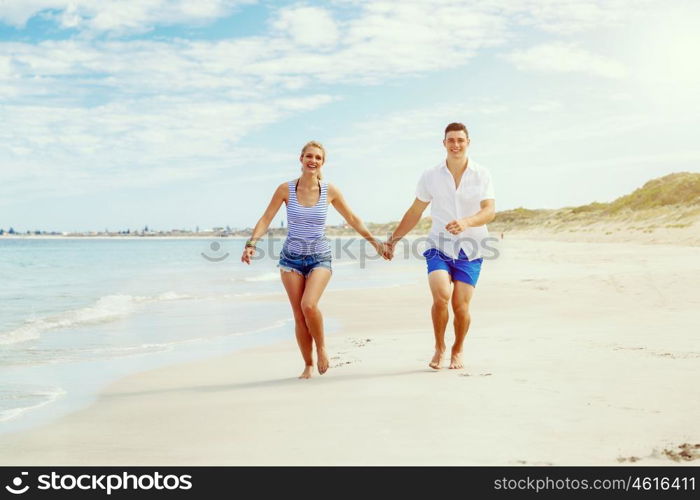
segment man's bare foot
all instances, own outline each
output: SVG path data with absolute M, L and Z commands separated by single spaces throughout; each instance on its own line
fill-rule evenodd
M 328 370 L 329 366 L 329 359 L 327 354 L 325 348 L 322 348 L 317 350 L 318 361 L 317 366 L 320 374 L 324 374 Z
M 460 369 L 464 367 L 464 365 L 461 358 L 461 353 L 452 353 L 451 358 L 451 360 L 449 368 L 452 369 Z
M 434 369 L 440 369 L 441 365 L 441 363 L 444 351 L 440 350 L 436 350 L 434 355 L 429 364 L 430 367 Z
M 313 370 L 313 366 L 311 365 L 306 365 L 304 370 L 300 376 L 297 378 L 302 379 L 308 379 L 312 377 Z

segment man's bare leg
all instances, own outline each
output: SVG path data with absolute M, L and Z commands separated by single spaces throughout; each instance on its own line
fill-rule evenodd
M 435 353 L 429 364 L 431 368 L 436 369 L 440 368 L 443 355 L 446 349 L 445 340 L 445 332 L 449 318 L 448 304 L 450 299 L 451 291 L 451 279 L 449 273 L 443 270 L 436 270 L 428 274 L 429 285 L 433 299 L 431 311 L 435 340 Z
M 454 323 L 455 341 L 452 347 L 451 354 L 450 369 L 459 369 L 463 368 L 462 354 L 464 341 L 467 335 L 471 320 L 469 308 L 470 302 L 474 292 L 474 287 L 466 283 L 456 280 L 454 283 L 454 289 L 452 295 L 452 306 L 454 314 Z

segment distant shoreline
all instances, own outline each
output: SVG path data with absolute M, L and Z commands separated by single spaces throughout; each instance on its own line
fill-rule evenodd
M 250 237 L 247 235 L 218 235 L 214 234 L 170 235 L 87 235 L 69 234 L 71 235 L 57 235 L 43 234 L 39 235 L 31 234 L 15 234 L 11 235 L 5 234 L 0 236 L 0 240 L 5 239 L 11 240 L 48 239 L 66 239 L 75 240 L 88 239 L 95 240 L 99 239 L 110 240 L 118 239 L 131 240 L 174 240 L 197 239 L 239 239 L 244 240 Z M 358 236 L 353 230 L 342 234 L 332 233 L 327 233 L 328 238 L 344 238 Z M 282 234 L 267 234 L 263 236 L 263 240 L 269 237 L 286 237 L 286 232 Z M 419 236 L 424 235 L 423 233 L 410 233 L 409 236 Z
M 516 232 L 529 233 L 538 238 L 544 233 L 553 234 L 559 236 L 563 233 L 591 232 L 603 234 L 606 238 L 614 233 L 626 232 L 663 233 L 663 239 L 675 243 L 678 236 L 686 243 L 698 244 L 700 240 L 695 234 L 700 216 L 700 173 L 679 172 L 648 181 L 640 188 L 609 203 L 592 202 L 587 205 L 554 209 L 531 209 L 519 208 L 497 212 L 496 219 L 487 225 L 493 234 Z M 66 232 L 38 230 L 18 233 L 10 225 L 11 235 L 0 227 L 0 238 L 31 239 L 61 238 L 130 239 L 249 238 L 254 229 L 223 226 L 207 227 L 204 231 L 181 229 L 161 230 L 155 231 L 144 225 L 143 230 L 111 232 L 107 231 Z M 374 235 L 382 238 L 398 227 L 398 220 L 383 223 L 367 222 L 366 226 Z M 326 225 L 326 235 L 332 237 L 356 236 L 355 232 L 346 224 Z M 432 224 L 430 217 L 423 217 L 410 234 L 426 235 Z M 267 231 L 267 236 L 286 237 L 287 229 L 283 227 L 272 227 Z M 659 242 L 653 236 L 650 242 Z
M 191 239 L 231 238 L 236 238 L 245 239 L 245 236 L 196 235 L 184 235 L 180 236 L 170 235 L 153 235 L 155 236 L 146 235 L 142 236 L 138 235 L 54 235 L 29 235 L 25 234 L 19 235 L 6 235 L 0 235 L 0 240 L 5 239 L 94 239 L 131 239 L 135 240 L 139 239 L 160 240 Z

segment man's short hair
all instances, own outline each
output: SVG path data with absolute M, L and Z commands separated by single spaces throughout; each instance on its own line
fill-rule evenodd
M 445 139 L 447 134 L 447 133 L 451 131 L 464 131 L 465 134 L 467 138 L 469 138 L 469 134 L 467 129 L 465 125 L 461 123 L 457 122 L 453 122 L 448 125 L 445 130 Z

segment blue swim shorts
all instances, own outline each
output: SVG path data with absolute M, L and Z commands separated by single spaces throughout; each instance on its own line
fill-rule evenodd
M 483 258 L 469 260 L 466 254 L 461 249 L 457 259 L 453 259 L 434 248 L 430 248 L 422 254 L 426 259 L 428 274 L 437 270 L 443 270 L 447 271 L 453 281 L 457 280 L 468 284 L 475 287 L 480 274 Z
M 332 272 L 331 262 L 332 260 L 332 251 L 321 253 L 307 255 L 297 254 L 283 249 L 280 255 L 280 259 L 277 267 L 284 271 L 288 271 L 295 272 L 307 278 L 312 270 L 318 267 L 326 268 Z

